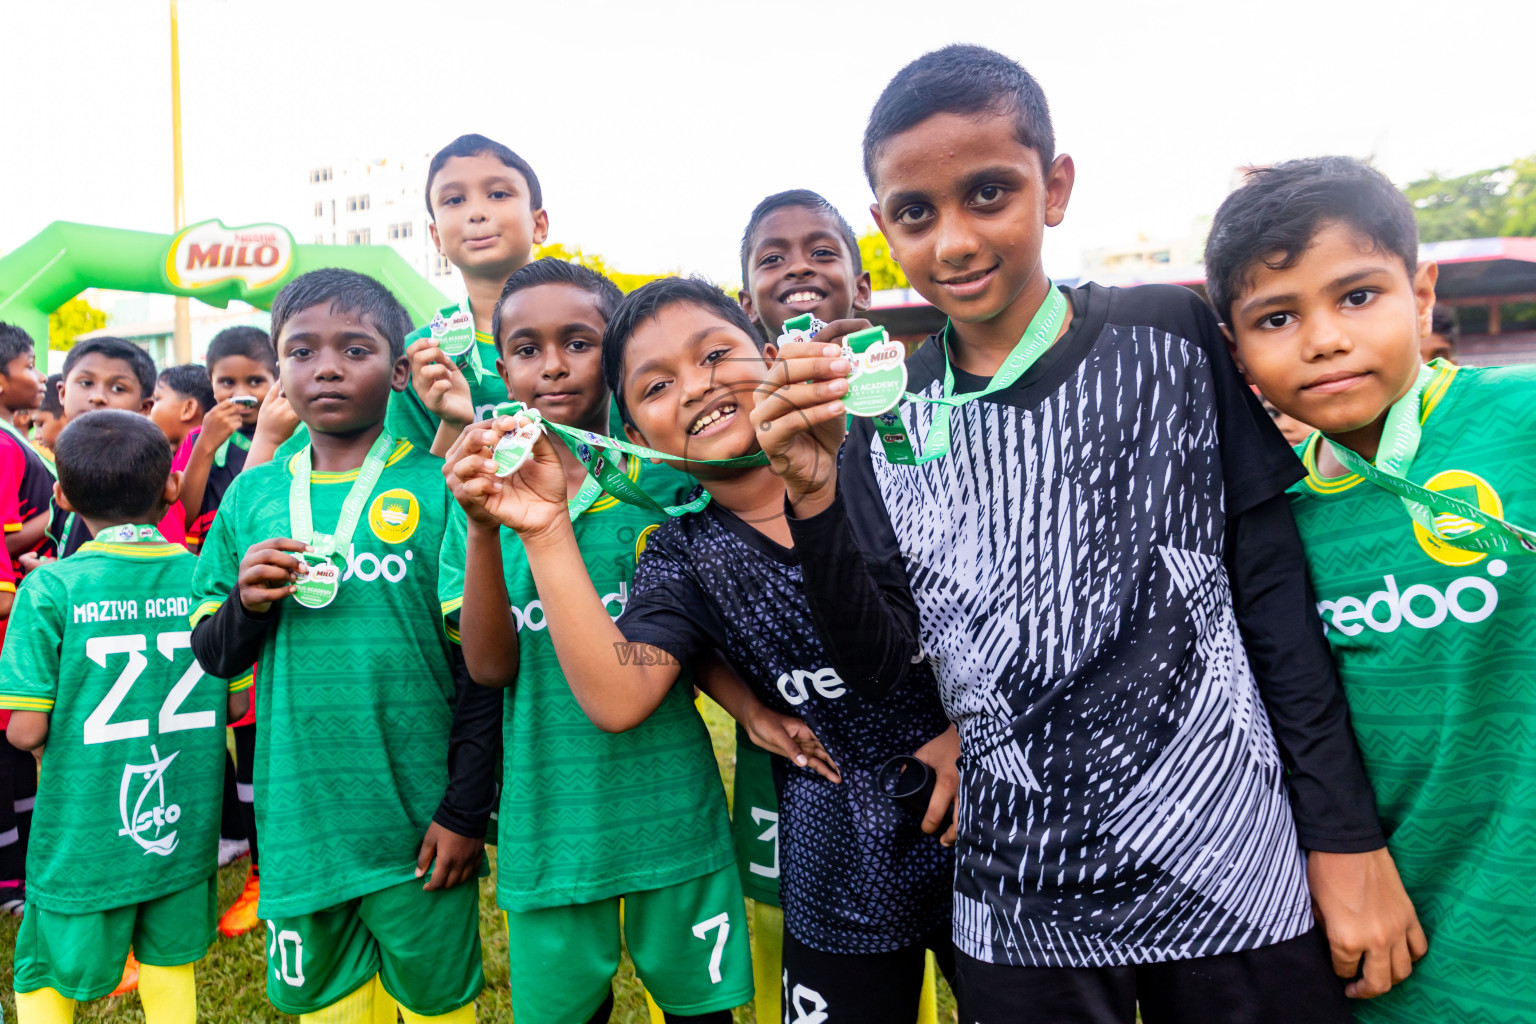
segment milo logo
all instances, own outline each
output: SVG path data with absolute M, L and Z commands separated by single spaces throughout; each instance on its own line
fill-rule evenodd
M 900 343 L 891 340 L 883 327 L 874 327 L 848 336 L 846 343 L 852 368 L 849 378 L 849 389 L 843 400 L 845 407 L 854 415 L 872 417 L 888 414 L 900 401 L 906 387 L 905 349 Z

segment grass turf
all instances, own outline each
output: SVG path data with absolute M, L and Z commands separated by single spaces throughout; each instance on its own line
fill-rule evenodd
M 265 929 L 260 927 L 236 939 L 219 938 L 207 957 L 197 964 L 198 1021 L 214 1024 L 259 1024 L 297 1020 L 274 1009 L 265 998 Z M 508 976 L 507 936 L 495 903 L 494 876 L 480 881 L 480 918 L 486 986 L 477 1001 L 477 1021 L 499 1023 L 512 1021 Z M 614 1024 L 646 1024 L 650 1021 L 641 985 L 626 954 L 614 984 L 615 995 Z M 705 698 L 700 702 L 728 794 L 734 777 L 735 745 L 733 725 L 723 711 Z M 76 1021 L 143 1022 L 143 1015 L 136 993 L 117 998 L 105 998 L 78 1006 Z M 7 1021 L 15 1021 L 12 988 L 12 953 L 19 919 L 0 917 L 0 1002 Z M 247 861 L 241 860 L 219 872 L 219 906 L 227 909 L 243 887 Z M 954 1001 L 946 984 L 939 979 L 939 1020 L 955 1021 Z M 757 1020 L 750 1004 L 735 1011 L 736 1024 Z

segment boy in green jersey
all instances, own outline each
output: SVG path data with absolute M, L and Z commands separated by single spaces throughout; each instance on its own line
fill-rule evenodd
M 1329 157 L 1294 161 L 1256 172 L 1223 203 L 1212 226 L 1206 253 L 1209 291 L 1241 367 L 1277 409 L 1318 428 L 1299 448 L 1308 473 L 1290 492 L 1324 629 L 1339 669 L 1393 859 L 1423 925 L 1409 957 L 1392 960 L 1392 991 L 1356 1006 L 1357 1019 L 1376 1022 L 1529 1021 L 1536 995 L 1536 696 L 1530 640 L 1536 603 L 1536 561 L 1489 514 L 1529 525 L 1536 515 L 1536 368 L 1458 368 L 1439 361 L 1420 367 L 1420 342 L 1431 334 L 1437 267 L 1419 263 L 1414 211 L 1385 176 L 1349 158 Z M 1422 507 L 1411 515 L 1405 492 Z
M 538 178 L 527 162 L 508 147 L 477 134 L 462 135 L 436 154 L 429 165 L 425 194 L 431 224 L 429 230 L 438 252 L 461 273 L 467 298 L 440 311 L 444 324 L 423 326 L 405 338 L 415 385 L 392 399 L 387 427 L 394 436 L 404 438 L 424 452 L 432 450 L 440 424 L 454 436 L 467 424 L 486 418 L 494 407 L 508 398 L 503 379 L 491 369 L 499 355 L 492 340 L 492 316 L 507 278 L 530 261 L 533 248 L 547 239 L 548 222 Z M 470 400 L 466 407 L 443 408 L 433 385 L 446 379 L 468 384 Z
M 17 938 L 15 968 L 18 1015 L 23 1024 L 61 1024 L 73 1018 L 75 1001 L 104 997 L 118 984 L 130 944 L 141 962 L 139 987 L 147 1022 L 158 1024 L 195 1020 L 194 963 L 204 956 L 215 933 L 216 855 L 224 765 L 224 722 L 245 712 L 249 673 L 229 684 L 206 673 L 193 656 L 185 620 L 196 557 L 164 540 L 154 525 L 176 499 L 180 483 L 166 439 L 148 418 L 108 409 L 82 414 L 59 436 L 59 506 L 78 515 L 94 535 L 69 559 L 47 563 L 30 574 L 18 597 L 0 664 L 0 707 L 12 710 L 7 734 L 12 745 L 31 750 L 45 745 L 29 855 L 27 911 Z
M 194 647 L 205 664 L 244 668 L 260 660 L 255 761 L 256 811 L 263 847 L 260 916 L 268 921 L 268 996 L 279 1009 L 315 1021 L 351 1021 L 398 1003 L 406 1020 L 472 1021 L 474 999 L 483 984 L 474 879 L 487 807 L 469 828 L 444 795 L 465 768 L 489 778 L 489 764 L 469 765 L 470 749 L 494 749 L 480 734 L 454 744 L 467 701 L 455 700 L 457 668 L 437 610 L 437 556 L 450 503 L 437 461 L 384 430 L 387 401 L 407 384 L 406 313 L 383 285 L 358 273 L 330 268 L 300 276 L 279 292 L 271 312 L 283 390 L 311 437 L 305 450 L 244 471 L 229 489 L 200 556 L 194 591 Z M 435 858 L 436 867 L 425 886 L 420 879 Z
M 449 524 L 441 562 L 442 608 L 451 634 L 461 641 L 472 677 L 486 686 L 505 686 L 504 779 L 499 822 L 498 903 L 507 911 L 513 1009 L 519 1024 L 607 1021 L 612 1007 L 611 981 L 619 964 L 620 898 L 624 905 L 623 930 L 639 976 L 669 1021 L 729 1021 L 729 1009 L 750 999 L 753 990 L 742 895 L 719 777 L 707 734 L 685 682 L 673 687 L 646 721 L 628 732 L 606 733 L 589 722 L 565 681 L 521 541 L 475 502 Z M 601 338 L 621 293 L 607 278 L 572 263 L 544 258 L 509 277 L 494 316 L 498 369 L 511 395 L 553 422 L 607 435 L 611 397 L 601 373 Z M 561 445 L 570 515 L 585 565 L 614 618 L 626 607 L 637 557 L 665 516 L 617 500 L 592 486 L 580 461 Z M 647 493 L 669 504 L 679 503 L 696 487 L 692 479 L 663 464 L 629 458 L 624 469 Z M 754 736 L 777 751 L 797 756 L 782 718 L 759 706 Z

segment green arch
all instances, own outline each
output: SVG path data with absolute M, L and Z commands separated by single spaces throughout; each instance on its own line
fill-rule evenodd
M 284 283 L 301 274 L 324 267 L 341 267 L 373 276 L 393 292 L 417 324 L 426 322 L 448 299 L 420 275 L 395 250 L 387 246 L 341 246 L 292 244 L 292 262 L 279 278 L 254 289 L 238 278 L 196 288 L 173 285 L 166 275 L 167 260 L 178 238 L 214 223 L 223 231 L 240 231 L 246 228 L 228 228 L 218 221 L 204 221 L 174 235 L 56 221 L 0 260 L 0 319 L 22 326 L 36 342 L 39 364 L 46 365 L 48 342 L 48 314 L 89 287 L 196 297 L 203 302 L 223 308 L 236 298 L 266 310 Z M 287 231 L 274 225 L 256 225 L 263 229 Z

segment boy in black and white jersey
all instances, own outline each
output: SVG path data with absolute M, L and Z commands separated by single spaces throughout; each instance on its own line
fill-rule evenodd
M 1075 174 L 1071 157 L 1056 154 L 1048 109 L 1038 84 L 1012 60 L 977 46 L 948 46 L 901 70 L 876 103 L 865 137 L 865 167 L 878 201 L 871 209 L 913 286 L 951 318 L 948 327 L 908 359 L 909 390 L 921 396 L 881 420 L 856 419 L 838 464 L 848 385 L 834 350 L 816 342 L 787 345 L 754 417 L 764 449 L 784 476 L 808 593 L 831 651 L 881 641 L 928 658 L 963 742 L 954 920 L 961 1019 L 969 1024 L 1027 1020 L 1132 1024 L 1139 1004 L 1146 1020 L 1348 1021 L 1342 976 L 1406 951 L 1412 911 L 1392 866 L 1306 582 L 1304 558 L 1284 492 L 1302 470 L 1236 372 L 1211 311 L 1182 288 L 1054 288 L 1040 264 L 1041 236 L 1064 217 Z M 846 578 L 862 564 L 906 570 L 916 607 L 850 601 Z M 835 661 L 850 689 L 866 693 L 876 682 Z M 1314 927 L 1313 900 L 1328 932 Z

